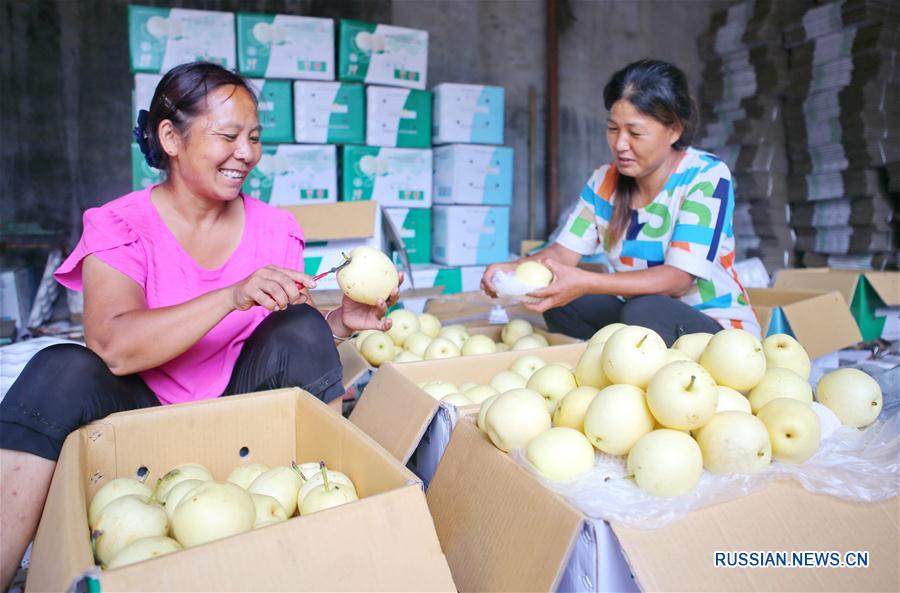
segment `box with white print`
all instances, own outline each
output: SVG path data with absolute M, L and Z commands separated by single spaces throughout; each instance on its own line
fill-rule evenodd
M 432 208 L 433 216 L 433 241 L 432 258 L 435 262 L 447 265 L 479 265 L 507 261 L 509 254 L 509 207 L 491 206 L 436 205 Z
M 510 147 L 463 144 L 453 144 L 434 148 L 434 191 L 433 200 L 435 204 L 460 204 L 510 206 L 512 201 L 514 150 Z
M 353 81 L 418 89 L 422 90 L 426 88 L 428 57 L 428 31 L 343 19 L 340 23 L 338 58 L 338 76 L 340 80 Z
M 334 145 L 297 145 L 282 144 L 262 146 L 262 158 L 244 183 L 244 191 L 264 202 L 279 206 L 300 205 L 306 203 L 329 203 L 337 201 L 337 172 L 336 149 Z
M 334 24 L 331 19 L 300 16 L 251 13 L 237 13 L 238 68 L 243 76 L 289 79 L 335 80 L 334 58 Z
M 367 100 L 366 111 L 366 144 L 372 146 L 411 148 L 429 148 L 431 144 L 432 95 L 430 91 L 374 86 L 367 86 L 366 91 Z
M 307 392 L 292 388 L 114 414 L 71 433 L 63 445 L 33 548 L 26 589 L 37 591 L 89 590 L 94 591 L 252 591 L 261 590 L 324 591 L 456 591 L 436 536 L 419 480 L 364 433 Z M 103 571 L 94 565 L 87 510 L 94 495 L 114 479 L 144 475 L 150 485 L 172 468 L 190 462 L 204 466 L 213 479 L 223 483 L 234 469 L 254 463 L 290 468 L 292 462 L 319 462 L 346 475 L 353 483 L 359 500 L 204 543 L 200 543 L 147 560 Z M 240 485 L 206 483 L 209 489 L 240 490 Z M 181 531 L 178 508 L 173 516 L 178 535 Z
M 212 62 L 230 70 L 236 69 L 236 54 L 235 21 L 233 13 L 212 11 L 130 5 L 128 10 L 129 43 L 131 68 L 132 72 L 163 73 L 180 64 L 202 60 Z
M 344 146 L 343 151 L 342 176 L 342 189 L 341 200 L 346 201 L 375 200 L 383 207 L 428 208 L 432 202 L 432 149 L 422 149 L 384 148 L 367 146 Z
M 296 81 L 294 85 L 294 140 L 299 143 L 362 144 L 365 138 L 365 101 L 363 85 L 353 83 Z
M 503 144 L 504 134 L 504 89 L 500 87 L 451 83 L 443 83 L 434 87 L 433 144 L 465 143 L 486 144 Z

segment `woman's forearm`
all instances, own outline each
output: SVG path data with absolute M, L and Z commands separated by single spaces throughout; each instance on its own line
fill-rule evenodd
M 648 269 L 613 273 L 589 273 L 588 280 L 589 285 L 588 294 L 605 294 L 626 297 L 654 294 L 670 296 L 677 298 L 682 296 L 693 286 L 694 278 L 688 273 L 666 264 Z
M 138 309 L 116 315 L 95 324 L 85 319 L 87 345 L 99 355 L 116 375 L 126 375 L 157 367 L 173 359 L 183 353 L 196 343 L 235 309 L 230 288 L 214 291 L 178 305 L 153 309 Z

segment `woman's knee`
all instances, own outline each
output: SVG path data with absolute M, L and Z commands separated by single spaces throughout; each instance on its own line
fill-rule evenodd
M 319 349 L 331 347 L 334 342 L 331 330 L 327 322 L 319 311 L 309 305 L 304 304 L 291 307 L 283 312 L 272 316 L 271 334 L 266 338 L 286 347 L 297 349 Z
M 0 407 L 2 413 L 0 417 L 3 421 L 22 424 L 53 438 L 61 439 L 81 424 L 87 404 L 87 394 L 91 392 L 90 383 L 102 373 L 111 373 L 101 358 L 87 348 L 76 344 L 58 344 L 38 351 L 29 361 L 9 390 Z
M 621 322 L 630 325 L 643 325 L 639 322 L 655 317 L 662 308 L 670 307 L 676 300 L 671 297 L 653 294 L 654 295 L 643 295 L 630 298 L 625 302 L 621 312 Z

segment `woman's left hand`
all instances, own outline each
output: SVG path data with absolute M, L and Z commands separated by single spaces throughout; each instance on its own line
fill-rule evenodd
M 403 282 L 404 278 L 403 273 L 399 272 L 398 286 L 394 288 L 386 301 L 381 299 L 374 305 L 368 305 L 354 301 L 345 295 L 342 299 L 341 312 L 341 321 L 346 327 L 354 332 L 369 329 L 384 331 L 389 330 L 393 321 L 384 317 L 388 308 L 396 303 L 399 299 L 399 287 Z
M 548 286 L 529 292 L 528 296 L 542 299 L 538 302 L 532 304 L 524 303 L 524 307 L 530 310 L 541 313 L 553 308 L 561 307 L 588 293 L 589 281 L 591 272 L 550 259 L 545 259 L 540 262 L 552 271 L 554 278 Z

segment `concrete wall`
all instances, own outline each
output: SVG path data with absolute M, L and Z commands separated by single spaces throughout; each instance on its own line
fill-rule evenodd
M 0 0 L 0 131 L 0 209 L 2 222 L 40 222 L 43 227 L 61 229 L 70 242 L 78 238 L 82 211 L 114 198 L 130 190 L 131 75 L 129 71 L 125 0 Z M 441 82 L 466 82 L 498 85 L 506 88 L 506 144 L 516 149 L 515 195 L 511 246 L 514 250 L 527 233 L 528 151 L 528 87 L 536 86 L 538 99 L 536 168 L 537 236 L 542 239 L 556 225 L 546 222 L 543 205 L 545 193 L 545 0 L 190 0 L 174 1 L 144 0 L 143 4 L 232 11 L 237 10 L 352 18 L 426 29 L 430 32 L 429 87 Z M 613 71 L 640 57 L 665 57 L 684 68 L 696 90 L 701 69 L 696 38 L 708 29 L 710 15 L 733 0 L 570 0 L 569 9 L 575 20 L 560 36 L 560 194 L 563 208 L 574 201 L 592 170 L 608 159 L 601 89 Z

